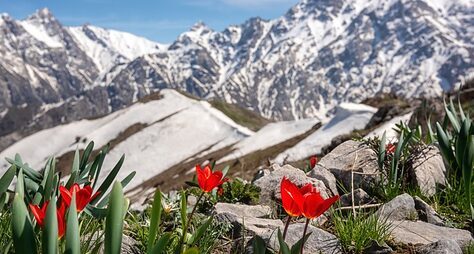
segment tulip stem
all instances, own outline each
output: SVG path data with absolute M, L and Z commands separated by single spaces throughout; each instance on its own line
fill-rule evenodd
M 291 216 L 288 216 L 287 219 L 283 233 L 283 240 L 285 240 L 288 228 L 291 221 Z
M 307 230 L 310 220 L 311 219 L 307 218 L 304 229 L 303 233 L 303 237 L 301 249 L 300 254 L 303 254 L 304 246 L 306 238 L 306 234 Z
M 188 219 L 183 227 L 182 234 L 179 246 L 180 250 L 179 254 L 183 252 L 183 248 L 185 244 L 185 237 L 187 233 L 187 231 L 193 216 L 200 201 L 206 192 L 202 191 L 196 202 Z

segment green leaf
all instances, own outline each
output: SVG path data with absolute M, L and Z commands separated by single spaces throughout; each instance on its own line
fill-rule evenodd
M 68 254 L 80 254 L 80 238 L 79 233 L 80 233 L 77 213 L 76 208 L 76 200 L 75 193 L 73 193 L 73 195 L 68 212 L 66 230 L 65 241 L 66 239 L 65 248 L 65 253 Z
M 441 152 L 450 164 L 457 162 L 453 153 L 449 139 L 444 131 L 442 127 L 439 123 L 436 124 L 438 141 L 440 148 Z
M 191 246 L 196 244 L 204 234 L 209 226 L 212 224 L 213 217 L 212 216 L 201 225 L 191 237 L 188 242 Z
M 289 247 L 284 240 L 280 229 L 278 229 L 278 239 L 280 246 L 280 252 L 283 254 L 291 254 Z
M 96 157 L 97 162 L 91 170 L 89 174 L 89 178 L 94 179 L 93 183 L 93 187 L 94 189 L 97 183 L 97 179 L 98 179 L 102 168 L 103 162 L 108 152 L 109 146 L 111 144 L 107 144 L 101 151 L 97 157 L 97 159 Z
M 48 201 L 50 200 L 54 190 L 53 187 L 54 183 L 55 163 L 55 159 L 53 158 L 49 158 L 51 159 L 48 159 L 47 165 L 45 169 L 45 175 L 41 185 L 44 189 L 43 196 L 44 201 Z
M 16 174 L 16 166 L 14 165 L 12 165 L 4 174 L 0 179 L 0 194 L 1 194 L 7 191 L 14 178 Z
M 17 176 L 17 181 L 15 191 L 21 198 L 22 199 L 24 199 L 25 193 L 24 180 L 23 171 L 21 167 L 20 169 Z
M 56 204 L 54 196 L 47 206 L 44 227 L 42 238 L 42 252 L 46 254 L 56 254 L 58 251 L 58 222 Z
M 136 171 L 133 171 L 126 177 L 121 181 L 121 185 L 125 188 L 133 178 L 136 174 Z M 110 195 L 110 193 L 107 193 L 96 206 L 99 208 L 101 208 L 105 206 L 108 202 Z
M 148 249 L 148 253 L 156 254 L 160 254 L 163 253 L 168 245 L 169 241 L 171 240 L 172 234 L 171 232 L 166 232 L 168 233 L 165 233 L 161 236 L 152 250 Z
M 161 192 L 158 188 L 155 192 L 152 207 L 150 225 L 148 237 L 148 241 L 147 248 L 149 254 L 154 253 L 154 247 L 152 253 L 152 248 L 151 248 L 154 244 L 155 240 L 161 220 L 162 208 L 162 194 Z
M 252 246 L 253 248 L 253 253 L 256 254 L 266 254 L 267 252 L 266 244 L 265 242 L 260 236 L 256 235 L 253 238 Z
M 100 208 L 93 206 L 89 204 L 88 204 L 85 209 L 84 211 L 89 215 L 97 219 L 102 219 L 106 217 L 108 213 L 107 208 Z
M 38 183 L 40 183 L 42 179 L 42 175 L 33 169 L 28 166 L 28 164 L 23 164 L 21 160 L 21 158 L 18 154 L 15 156 L 15 160 L 9 159 L 10 158 L 5 158 L 10 164 L 15 165 L 19 168 L 17 169 L 23 169 L 24 174 L 33 180 Z
M 116 177 L 120 169 L 123 164 L 125 157 L 125 155 L 122 155 L 122 157 L 120 159 L 111 171 L 104 181 L 97 190 L 100 194 L 90 203 L 94 205 L 95 204 L 99 201 L 106 192 Z
M 35 234 L 30 220 L 28 211 L 22 197 L 17 193 L 15 195 L 12 207 L 12 221 L 11 219 L 12 230 L 13 246 L 14 244 L 15 253 L 30 253 L 34 254 L 37 253 L 37 250 L 35 238 Z
M 184 228 L 186 224 L 187 216 L 187 198 L 186 194 L 184 190 L 181 191 L 180 210 L 181 220 L 181 224 L 183 227 Z M 182 232 L 183 236 L 184 235 L 188 232 Z
M 108 207 L 108 212 L 106 220 L 105 231 L 105 243 L 104 254 L 120 254 L 121 248 L 122 239 L 123 223 L 123 218 L 125 201 L 122 187 L 119 182 L 115 182 L 112 189 L 110 201 Z
M 80 170 L 82 170 L 86 168 L 87 163 L 88 163 L 91 152 L 93 151 L 94 143 L 92 140 L 87 146 L 85 150 L 84 151 L 80 164 Z
M 305 241 L 306 243 L 308 239 L 312 233 L 312 232 L 309 233 L 305 235 L 307 236 L 302 237 L 299 241 L 294 244 L 291 249 L 291 254 L 299 254 L 301 251 L 302 246 L 303 248 Z

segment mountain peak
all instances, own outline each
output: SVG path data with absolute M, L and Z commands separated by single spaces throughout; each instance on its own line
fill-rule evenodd
M 47 8 L 41 8 L 43 9 L 39 9 L 34 13 L 26 19 L 31 20 L 50 21 L 56 20 L 55 19 L 51 11 Z
M 195 32 L 211 30 L 203 21 L 199 21 L 193 25 L 190 29 L 190 31 L 194 31 Z

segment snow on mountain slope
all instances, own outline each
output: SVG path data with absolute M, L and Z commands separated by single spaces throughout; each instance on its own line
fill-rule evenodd
M 386 138 L 389 142 L 393 142 L 398 139 L 398 133 L 393 129 L 396 128 L 396 124 L 399 124 L 400 122 L 405 123 L 405 124 L 409 122 L 413 114 L 413 112 L 411 112 L 404 115 L 398 116 L 384 123 L 380 126 L 365 136 L 365 138 L 372 138 L 376 136 L 381 137 L 382 137 L 385 131 Z
M 41 131 L 21 140 L 0 153 L 1 158 L 7 157 L 12 158 L 17 153 L 21 154 L 23 159 L 36 169 L 40 170 L 48 156 L 59 156 L 67 152 L 85 148 L 88 142 L 76 142 L 79 140 L 94 141 L 97 149 L 121 135 L 128 128 L 138 124 L 144 124 L 144 128 L 128 137 L 111 149 L 104 163 L 103 174 L 110 171 L 123 153 L 126 157 L 120 177 L 127 175 L 134 169 L 138 173 L 128 187 L 135 187 L 145 180 L 178 163 L 187 159 L 212 146 L 225 146 L 230 145 L 248 136 L 240 131 L 246 129 L 223 116 L 216 117 L 216 113 L 200 102 L 188 98 L 172 90 L 162 90 L 163 98 L 143 103 L 137 103 L 127 108 L 95 120 L 83 120 Z
M 165 46 L 137 36 L 124 32 L 106 29 L 89 25 L 85 25 L 80 27 L 67 27 L 79 44 L 81 48 L 96 64 L 101 72 L 109 70 L 112 66 L 132 60 L 139 56 L 152 53 L 156 53 L 160 50 L 165 48 Z
M 257 18 L 250 19 L 242 25 L 230 27 L 218 33 L 200 22 L 182 35 L 164 51 L 132 62 L 121 71 L 102 80 L 113 88 L 122 84 L 134 84 L 134 90 L 154 90 L 169 87 L 181 89 L 198 96 L 206 98 L 215 96 L 258 112 L 268 118 L 283 120 L 307 118 L 332 113 L 332 108 L 342 102 L 359 102 L 376 94 L 390 92 L 407 97 L 431 97 L 454 88 L 470 73 L 474 71 L 474 31 L 471 27 L 474 22 L 474 1 L 382 0 L 302 0 L 282 17 L 267 21 Z
M 259 150 L 268 148 L 302 134 L 308 131 L 321 121 L 317 119 L 304 119 L 302 120 L 286 121 L 271 123 L 268 124 L 253 135 L 239 142 L 231 148 L 236 150 L 235 151 L 218 160 L 218 164 L 229 160 L 236 159 Z
M 377 110 L 377 109 L 366 105 L 349 103 L 343 103 L 337 107 L 335 115 L 329 122 L 325 124 L 319 129 L 293 147 L 276 156 L 274 160 L 275 163 L 281 163 L 302 160 L 316 154 L 320 154 L 322 148 L 330 144 L 333 139 L 338 136 L 351 133 L 352 131 L 365 128 L 365 127 Z

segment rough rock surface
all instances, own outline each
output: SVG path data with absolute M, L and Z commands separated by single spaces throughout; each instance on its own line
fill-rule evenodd
M 359 188 L 354 190 L 354 204 L 358 206 L 358 205 L 362 205 L 370 203 L 373 200 L 363 189 Z M 348 194 L 345 194 L 340 197 L 340 202 L 342 206 L 351 206 L 352 204 L 352 197 L 351 193 L 346 193 Z
M 417 253 L 422 254 L 463 254 L 462 250 L 459 245 L 455 241 L 451 240 L 441 240 L 421 247 L 417 249 Z
M 246 230 L 246 234 L 264 236 L 273 232 L 278 228 L 283 226 L 282 220 L 276 220 L 264 218 L 271 216 L 271 207 L 259 205 L 254 206 L 246 205 L 222 203 L 218 203 L 215 207 L 215 214 L 216 220 L 232 224 L 233 226 L 232 233 L 235 237 L 239 237 L 244 229 Z
M 413 245 L 422 244 L 420 245 L 425 245 L 434 243 L 440 240 L 454 240 L 462 248 L 466 246 L 474 240 L 472 237 L 470 232 L 466 230 L 457 229 L 453 228 L 443 227 L 420 221 L 394 221 L 392 230 L 391 234 L 394 241 L 399 243 Z
M 421 152 L 413 162 L 413 169 L 414 171 L 416 184 L 420 187 L 422 193 L 426 196 L 431 196 L 435 194 L 437 185 L 445 185 L 446 180 L 445 176 L 446 170 L 443 160 L 442 156 L 439 150 L 436 146 L 429 146 L 422 150 Z
M 308 183 L 312 183 L 320 192 L 323 197 L 325 198 L 329 197 L 326 188 L 326 187 L 322 181 L 309 177 L 301 170 L 290 165 L 279 166 L 275 164 L 272 165 L 270 170 L 265 170 L 263 176 L 254 181 L 254 184 L 261 188 L 260 199 L 260 203 L 264 205 L 273 205 L 275 199 L 281 199 L 280 188 L 280 184 L 283 177 L 285 176 L 298 186 L 301 186 Z
M 390 201 L 379 208 L 376 213 L 378 215 L 389 219 L 390 220 L 395 220 L 416 219 L 417 215 L 417 212 L 415 208 L 415 203 L 413 198 L 408 194 L 404 193 L 396 197 Z
M 335 177 L 328 169 L 320 167 L 318 170 L 311 170 L 307 175 L 313 178 L 314 178 L 323 182 L 327 188 L 331 191 L 332 195 L 338 195 L 337 185 L 337 181 Z
M 307 253 L 319 253 L 326 254 L 342 253 L 342 249 L 337 237 L 327 232 L 316 227 L 310 225 L 307 232 L 312 234 L 305 243 L 304 252 Z M 296 223 L 290 225 L 288 229 L 286 240 L 289 246 L 291 246 L 301 239 L 304 228 L 304 223 Z M 279 249 L 279 244 L 276 232 L 268 237 L 269 241 L 269 245 L 272 249 L 277 250 Z
M 437 225 L 442 226 L 445 224 L 443 220 L 439 214 L 428 204 L 420 198 L 416 196 L 414 197 L 415 207 L 418 213 L 418 217 L 422 220 L 429 223 Z
M 253 206 L 251 205 L 236 204 L 226 203 L 217 203 L 215 206 L 215 213 L 217 216 L 225 214 L 228 216 L 234 216 L 238 218 L 247 217 L 263 218 L 267 218 L 271 215 L 272 211 L 270 207 L 266 206 L 258 205 Z
M 354 188 L 362 188 L 370 186 L 375 181 L 378 170 L 377 158 L 375 152 L 367 146 L 358 141 L 349 140 L 336 147 L 335 149 L 321 159 L 320 161 L 312 171 L 321 171 L 325 169 L 329 170 L 335 177 L 337 179 L 343 183 L 346 188 L 351 189 L 351 169 L 355 172 L 367 174 L 366 175 L 354 174 Z

